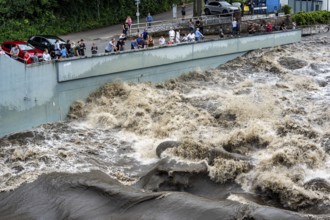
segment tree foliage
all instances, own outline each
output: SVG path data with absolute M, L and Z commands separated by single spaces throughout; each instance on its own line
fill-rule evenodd
M 76 32 L 99 27 L 116 24 L 123 22 L 129 14 L 134 20 L 136 12 L 135 0 L 50 0 L 0 0 L 0 41 L 16 39 L 26 40 L 28 36 L 39 34 L 51 34 L 60 35 L 72 32 Z M 140 17 L 146 16 L 148 12 L 154 14 L 169 10 L 174 2 L 179 4 L 180 0 L 140 0 Z
M 324 24 L 329 24 L 330 22 L 330 12 L 326 11 L 315 11 L 311 12 L 299 12 L 296 14 L 292 16 L 292 20 L 297 21 L 295 22 L 299 25 L 305 25 Z

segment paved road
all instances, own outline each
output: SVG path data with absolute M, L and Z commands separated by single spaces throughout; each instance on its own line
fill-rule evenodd
M 110 39 L 114 37 L 118 40 L 118 35 L 122 33 L 122 28 L 121 24 L 116 24 L 118 25 L 109 26 L 102 28 L 96 29 L 65 35 L 59 36 L 65 40 L 70 40 L 76 42 L 83 38 L 86 45 L 86 54 L 87 56 L 91 55 L 90 49 L 93 42 L 98 46 L 98 52 L 103 53 L 106 46 Z M 159 14 L 152 16 L 154 21 L 164 20 L 168 20 L 173 18 L 172 10 Z M 186 6 L 186 18 L 192 17 L 193 13 L 193 6 L 194 5 L 190 4 Z M 178 5 L 177 12 L 177 17 L 181 16 L 181 9 Z M 130 41 L 128 41 L 126 45 L 126 50 L 130 48 Z M 140 22 L 145 22 L 145 18 L 140 16 Z M 133 24 L 137 22 L 136 20 L 133 20 Z M 155 42 L 159 39 L 155 39 Z

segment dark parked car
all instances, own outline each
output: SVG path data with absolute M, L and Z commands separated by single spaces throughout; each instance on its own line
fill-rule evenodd
M 37 52 L 38 60 L 40 61 L 42 60 L 43 52 L 43 51 L 34 47 L 30 44 L 24 41 L 20 41 L 16 40 L 14 41 L 7 41 L 2 43 L 1 46 L 4 51 L 9 54 L 10 54 L 11 49 L 17 45 L 18 45 L 19 49 L 18 60 L 22 62 L 24 62 L 24 53 L 27 52 L 31 57 L 34 56 L 34 53 Z M 33 61 L 33 59 L 29 59 L 25 62 L 28 64 L 32 63 Z
M 225 1 L 212 1 L 205 5 L 204 11 L 206 15 L 216 14 L 215 15 L 219 14 L 223 14 L 234 13 L 232 12 L 237 11 L 241 10 L 239 8 L 232 5 Z
M 49 52 L 53 59 L 55 56 L 55 41 L 58 39 L 61 46 L 64 45 L 66 45 L 66 43 L 64 40 L 57 36 L 49 35 L 38 35 L 34 36 L 31 36 L 27 42 L 39 49 L 43 50 L 47 48 Z

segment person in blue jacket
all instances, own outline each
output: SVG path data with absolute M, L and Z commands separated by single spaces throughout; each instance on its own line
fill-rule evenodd
M 148 15 L 146 18 L 147 24 L 148 22 L 148 27 L 151 27 L 151 23 L 153 20 L 153 18 L 150 14 L 149 12 Z

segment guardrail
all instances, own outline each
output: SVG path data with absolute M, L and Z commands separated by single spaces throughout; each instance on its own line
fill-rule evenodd
M 34 64 L 36 63 L 34 62 L 33 61 L 32 57 L 28 58 L 31 59 L 31 62 L 29 63 L 26 62 L 28 61 L 20 57 L 13 57 L 13 55 L 3 50 L 0 50 L 0 55 L 3 54 L 4 54 L 11 58 L 23 63 L 27 65 Z M 37 63 L 42 62 L 50 62 L 48 61 L 40 61 Z
M 2 51 L 1 50 L 0 55 L 1 53 L 2 52 L 13 59 L 14 59 L 26 64 L 26 62 L 23 58 L 16 56 L 18 57 L 15 57 L 9 53 L 3 50 Z
M 302 31 L 302 35 L 310 35 L 322 33 L 326 33 L 330 31 L 330 26 L 328 25 L 312 25 L 310 26 L 300 26 L 300 27 Z
M 191 19 L 194 21 L 201 19 L 204 25 L 212 25 L 230 23 L 234 17 L 233 13 L 227 13 L 229 14 L 213 15 L 204 15 L 196 17 L 184 18 L 186 19 L 179 18 L 167 20 L 161 20 L 150 22 L 150 27 L 147 22 L 144 22 L 137 24 L 136 23 L 132 24 L 130 29 L 128 32 L 128 36 L 136 35 L 143 32 L 144 29 L 147 29 L 149 33 L 157 32 L 166 31 L 170 30 L 170 28 L 176 29 L 189 28 L 189 20 Z M 241 21 L 255 20 L 258 19 L 275 18 L 285 16 L 284 14 L 280 14 L 276 17 L 275 14 L 256 14 L 252 15 L 245 15 L 241 17 Z
M 161 20 L 155 21 L 148 23 L 149 22 L 144 22 L 137 24 L 132 24 L 130 29 L 128 33 L 129 35 L 130 36 L 135 35 L 139 33 L 142 33 L 144 29 L 147 29 L 149 33 L 156 32 L 165 31 L 170 30 L 171 26 L 174 29 L 187 28 L 189 25 L 189 21 L 191 18 L 194 22 L 198 19 L 202 20 L 203 24 L 205 25 L 214 24 L 227 23 L 232 21 L 233 13 L 226 13 L 228 14 L 214 15 L 207 15 L 209 16 L 204 15 L 195 17 L 189 17 L 184 19 L 182 18 L 178 18 L 166 20 Z

